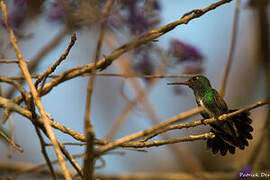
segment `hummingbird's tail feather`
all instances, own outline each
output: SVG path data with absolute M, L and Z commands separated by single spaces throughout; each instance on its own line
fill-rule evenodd
M 252 120 L 248 117 L 250 113 L 246 112 L 242 112 L 242 113 L 236 115 L 232 117 L 224 123 L 215 124 L 211 124 L 212 128 L 212 129 L 209 131 L 214 133 L 215 137 L 207 140 L 207 147 L 212 149 L 212 151 L 215 155 L 219 150 L 222 156 L 226 155 L 227 151 L 228 151 L 232 154 L 236 153 L 235 152 L 235 148 L 238 147 L 238 148 L 243 150 L 245 147 L 249 145 L 248 140 L 253 138 L 251 134 L 253 130 L 252 125 L 251 127 Z M 228 112 L 233 112 L 237 110 L 235 110 L 231 110 Z M 226 126 L 228 128 L 223 128 Z
M 211 139 L 208 139 L 207 142 L 207 146 L 210 150 L 211 148 L 214 155 L 215 154 L 219 152 L 220 150 L 221 155 L 224 156 L 227 154 L 227 150 L 228 151 L 232 154 L 236 153 L 235 152 L 235 147 L 225 142 L 221 137 L 215 130 L 212 129 L 209 131 L 215 134 L 215 137 Z

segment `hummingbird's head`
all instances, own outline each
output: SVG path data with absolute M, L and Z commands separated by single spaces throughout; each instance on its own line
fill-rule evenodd
M 194 76 L 187 81 L 183 82 L 169 83 L 167 84 L 170 85 L 186 85 L 188 86 L 196 92 L 197 91 L 204 91 L 210 89 L 211 89 L 211 85 L 209 81 L 205 76 L 201 75 L 198 75 Z

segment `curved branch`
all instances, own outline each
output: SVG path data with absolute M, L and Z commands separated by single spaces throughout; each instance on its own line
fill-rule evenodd
M 222 0 L 209 6 L 199 11 L 195 11 L 198 13 L 192 13 L 183 17 L 178 20 L 173 22 L 154 30 L 151 30 L 134 39 L 133 41 L 127 43 L 116 49 L 111 52 L 109 56 L 103 57 L 105 58 L 98 60 L 95 67 L 95 63 L 92 63 L 82 66 L 75 67 L 70 69 L 66 71 L 61 75 L 57 78 L 54 79 L 46 84 L 40 93 L 41 96 L 46 94 L 52 90 L 52 88 L 63 82 L 76 77 L 80 76 L 85 73 L 87 72 L 91 73 L 95 68 L 101 70 L 103 70 L 109 66 L 112 62 L 125 53 L 131 50 L 156 39 L 159 37 L 172 30 L 176 27 L 183 24 L 186 24 L 191 20 L 195 19 L 216 8 L 224 4 L 231 2 L 233 0 Z M 40 92 L 40 87 L 39 90 Z

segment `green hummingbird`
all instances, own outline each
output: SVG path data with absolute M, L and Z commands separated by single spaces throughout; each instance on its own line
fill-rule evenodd
M 253 130 L 252 126 L 250 125 L 252 121 L 249 117 L 249 112 L 243 112 L 227 119 L 228 120 L 223 121 L 219 121 L 210 124 L 211 128 L 210 132 L 214 133 L 215 137 L 207 140 L 207 147 L 212 149 L 212 152 L 215 154 L 219 152 L 224 156 L 228 151 L 234 155 L 236 147 L 243 149 L 249 145 L 247 139 L 253 139 L 252 135 L 250 134 Z M 215 89 L 212 88 L 209 80 L 205 76 L 199 75 L 191 77 L 188 81 L 182 82 L 168 83 L 168 85 L 187 85 L 193 90 L 197 104 L 205 109 L 201 113 L 202 117 L 206 119 L 212 117 L 216 118 L 225 113 L 229 113 L 237 110 L 229 110 L 224 100 Z

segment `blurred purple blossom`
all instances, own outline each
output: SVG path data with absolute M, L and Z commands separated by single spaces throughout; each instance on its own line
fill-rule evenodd
M 123 24 L 123 20 L 121 19 L 123 19 L 119 13 L 118 12 L 114 12 L 110 14 L 107 18 L 106 23 L 109 28 L 117 28 L 119 27 Z
M 62 18 L 64 15 L 64 7 L 65 7 L 63 3 L 63 1 L 55 1 L 51 3 L 48 11 L 48 19 L 52 21 L 58 20 Z
M 119 0 L 120 3 L 123 7 L 119 13 L 118 14 L 114 14 L 114 18 L 110 19 L 110 15 L 107 21 L 109 25 L 110 24 L 119 24 L 120 19 L 125 21 L 128 26 L 127 26 L 132 34 L 140 34 L 154 27 L 159 21 L 159 13 L 155 13 L 155 12 L 160 10 L 160 6 L 158 2 L 158 1 L 155 0 L 149 1 L 129 0 Z M 109 21 L 113 20 L 111 21 L 117 20 L 116 23 L 115 22 L 111 22 Z M 144 9 L 147 8 L 147 11 Z
M 139 1 L 137 0 L 120 0 L 120 2 L 124 5 L 129 6 L 133 6 L 131 7 L 135 6 L 135 4 Z
M 170 42 L 170 46 L 168 51 L 170 55 L 171 55 L 176 58 L 178 62 L 181 62 L 189 60 L 196 61 L 200 61 L 203 59 L 203 55 L 202 54 L 196 47 L 185 42 L 181 41 L 177 39 L 172 39 Z
M 153 4 L 153 9 L 157 10 L 161 10 L 161 7 L 159 3 L 157 2 L 159 1 L 154 1 Z
M 135 50 L 134 55 L 134 59 L 135 59 L 132 64 L 132 66 L 134 70 L 137 74 L 144 75 L 152 75 L 154 73 L 155 69 L 155 67 L 153 63 L 150 55 L 149 48 L 139 48 Z M 151 79 L 146 78 L 143 80 L 147 80 L 145 81 L 149 82 L 147 81 Z
M 202 66 L 200 65 L 202 64 L 188 64 L 190 65 L 186 65 L 184 68 L 184 72 L 182 73 L 187 74 L 199 74 L 203 73 L 204 70 Z
M 151 27 L 151 22 L 147 21 L 149 20 L 147 19 L 140 14 L 136 13 L 132 14 L 130 14 L 128 20 L 130 27 L 131 33 L 135 34 L 139 34 L 147 30 Z
M 30 0 L 14 0 L 14 4 L 17 6 L 21 7 L 26 5 L 29 1 Z
M 37 15 L 41 14 L 42 10 L 42 6 L 45 1 L 43 0 L 13 0 L 13 3 L 14 5 L 11 9 L 9 13 L 9 23 L 14 29 L 14 30 L 18 31 L 21 26 L 25 21 L 27 18 L 33 20 Z
M 14 5 L 13 9 L 9 13 L 9 17 L 8 21 L 11 26 L 16 30 L 22 25 L 26 17 L 27 11 L 27 2 L 28 4 L 29 0 L 14 0 Z
M 10 14 L 9 12 L 9 18 L 8 20 L 10 25 L 16 30 L 24 23 L 26 16 L 26 8 L 24 7 L 20 7 L 22 8 L 18 8 L 14 9 Z
M 143 55 L 142 55 L 140 60 L 135 64 L 134 63 L 134 68 L 137 73 L 140 74 L 145 75 L 149 75 L 153 74 L 154 70 L 153 65 L 150 59 L 149 55 L 145 54 Z

